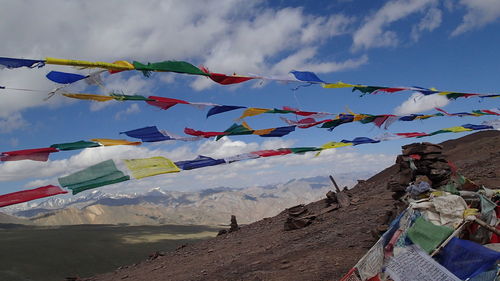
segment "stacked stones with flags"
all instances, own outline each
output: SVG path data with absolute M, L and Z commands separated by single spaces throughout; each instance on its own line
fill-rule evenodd
M 447 161 L 441 152 L 442 146 L 428 143 L 416 143 L 403 147 L 403 154 L 398 156 L 396 162 L 399 167 L 399 177 L 391 180 L 387 185 L 394 193 L 394 198 L 398 200 L 396 204 L 402 211 L 393 221 L 375 244 L 341 280 L 345 281 L 356 280 L 366 280 L 423 281 L 427 280 L 454 281 L 460 280 L 489 281 L 498 280 L 500 273 L 500 227 L 498 223 L 500 215 L 498 204 L 500 200 L 500 189 L 478 185 L 458 173 L 452 163 Z

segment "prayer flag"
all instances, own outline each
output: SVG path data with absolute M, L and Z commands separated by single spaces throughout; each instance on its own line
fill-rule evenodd
M 30 201 L 41 198 L 67 193 L 67 191 L 63 190 L 58 186 L 50 185 L 45 186 L 33 189 L 20 191 L 2 195 L 0 195 L 0 207 L 3 207 Z
M 440 263 L 459 278 L 463 280 L 474 277 L 483 272 L 490 270 L 496 263 L 496 261 L 500 259 L 500 252 L 494 251 L 474 242 L 453 237 L 450 241 L 441 251 L 438 258 Z
M 147 98 L 143 96 L 139 95 L 131 95 L 119 94 L 111 93 L 110 96 L 114 98 L 113 99 L 120 101 L 129 101 L 127 100 L 134 101 L 153 101 L 153 99 Z
M 54 144 L 50 146 L 59 150 L 74 150 L 88 148 L 94 147 L 98 147 L 101 145 L 95 142 L 82 141 L 84 140 L 80 141 L 68 143 Z
M 269 157 L 274 156 L 291 154 L 293 150 L 285 148 L 280 148 L 282 149 L 272 150 L 263 150 L 250 152 L 250 153 L 255 154 L 261 157 Z
M 143 64 L 134 60 L 133 65 L 136 70 L 143 71 L 145 76 L 149 76 L 149 72 L 153 71 L 170 72 L 198 75 L 209 76 L 209 75 L 190 63 L 182 61 L 166 61 L 154 63 Z
M 206 156 L 200 155 L 198 157 L 192 160 L 174 162 L 176 166 L 183 170 L 188 170 L 200 168 L 204 167 L 217 165 L 225 163 L 225 159 L 214 159 Z
M 295 130 L 295 127 L 297 126 L 288 126 L 284 127 L 280 127 L 272 129 L 272 131 L 268 132 L 264 130 L 264 131 L 259 133 L 258 135 L 259 135 L 262 137 L 281 137 L 290 133 Z M 255 130 L 254 133 L 258 131 L 262 131 L 260 130 Z
M 56 152 L 60 151 L 58 149 L 51 147 L 47 147 L 49 148 L 30 149 L 5 152 L 0 152 L 0 161 L 13 161 L 24 160 L 43 161 L 43 162 L 47 161 L 50 153 Z
M 305 82 L 314 83 L 324 83 L 322 84 L 326 83 L 318 77 L 315 73 L 307 71 L 295 71 L 295 70 L 290 72 L 297 80 Z
M 243 108 L 247 108 L 243 106 L 230 106 L 222 105 L 220 106 L 215 106 L 210 109 L 207 114 L 207 118 L 213 115 L 215 115 L 221 113 L 238 109 Z
M 25 67 L 32 68 L 36 67 L 40 68 L 44 66 L 45 62 L 41 60 L 19 59 L 15 58 L 0 57 L 0 68 L 1 68 L 5 67 L 10 69 L 15 68 Z
M 47 57 L 45 61 L 46 64 L 65 65 L 75 66 L 79 67 L 98 68 L 103 68 L 109 70 L 133 70 L 134 68 L 133 66 L 121 63 L 91 62 L 87 61 L 75 60 L 62 59 Z
M 54 82 L 61 84 L 70 84 L 86 78 L 89 77 L 83 75 L 72 73 L 68 73 L 56 71 L 50 71 L 46 76 L 48 79 Z
M 159 141 L 172 140 L 172 138 L 163 134 L 163 133 L 158 130 L 156 126 L 151 126 L 138 129 L 137 129 L 124 132 L 120 132 L 120 134 L 125 134 L 130 137 L 135 138 L 139 138 L 143 142 L 155 142 Z
M 428 221 L 421 217 L 419 217 L 408 231 L 407 235 L 415 244 L 419 245 L 422 249 L 428 253 L 430 253 L 447 238 L 453 233 L 453 229 L 449 227 L 436 225 Z
M 99 143 L 104 146 L 124 145 L 140 145 L 143 143 L 139 142 L 131 142 L 126 140 L 116 139 L 91 139 L 91 141 L 94 141 Z
M 59 182 L 62 186 L 72 190 L 73 195 L 86 190 L 98 187 L 120 182 L 126 181 L 130 179 L 130 177 L 125 175 L 117 169 L 113 160 L 107 160 L 102 162 L 75 173 L 69 175 L 58 179 Z
M 113 97 L 104 95 L 85 94 L 79 94 L 63 93 L 64 96 L 77 99 L 86 100 L 91 100 L 95 101 L 102 102 L 113 100 Z
M 166 110 L 175 105 L 180 103 L 181 104 L 189 104 L 189 102 L 182 100 L 169 98 L 154 96 L 149 96 L 147 101 L 146 102 L 151 105 L 158 107 L 164 110 Z
M 131 171 L 134 178 L 139 179 L 146 177 L 162 174 L 169 173 L 179 172 L 180 170 L 172 161 L 166 158 L 162 157 L 150 157 L 152 158 L 138 159 L 134 159 L 124 160 L 127 167 Z
M 343 140 L 340 142 L 347 143 L 353 143 L 353 145 L 367 144 L 370 143 L 376 143 L 380 142 L 379 140 L 375 140 L 365 137 L 356 137 L 355 139 L 351 140 Z

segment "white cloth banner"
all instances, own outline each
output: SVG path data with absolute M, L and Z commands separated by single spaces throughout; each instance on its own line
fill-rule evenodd
M 426 253 L 414 245 L 407 247 L 407 251 L 390 259 L 386 267 L 386 271 L 394 281 L 460 281 L 460 279 L 454 275 L 434 260 Z

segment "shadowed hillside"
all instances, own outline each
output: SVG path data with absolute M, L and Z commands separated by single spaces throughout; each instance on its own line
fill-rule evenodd
M 326 201 L 322 200 L 307 205 L 308 212 L 317 216 L 308 227 L 284 232 L 284 223 L 289 215 L 285 211 L 274 217 L 261 220 L 243 227 L 238 231 L 226 234 L 172 251 L 157 259 L 88 279 L 93 281 L 130 280 L 318 280 L 337 280 L 346 273 L 373 244 L 377 240 L 371 233 L 382 225 L 387 223 L 388 213 L 393 211 L 393 200 L 386 186 L 391 177 L 398 172 L 395 166 L 391 166 L 347 192 L 353 205 L 330 212 L 320 213 L 325 209 Z M 500 186 L 498 155 L 500 148 L 500 131 L 485 131 L 443 143 L 444 152 L 465 176 L 478 183 L 486 183 L 492 186 Z

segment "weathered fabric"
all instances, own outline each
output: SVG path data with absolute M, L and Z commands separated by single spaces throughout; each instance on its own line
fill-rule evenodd
M 67 97 L 84 100 L 90 100 L 94 101 L 103 102 L 113 100 L 113 97 L 104 95 L 86 94 L 80 94 L 66 93 L 61 94 Z
M 262 137 L 281 137 L 290 133 L 294 131 L 296 126 L 287 126 L 285 127 L 280 127 L 274 128 L 269 132 L 261 132 L 263 133 L 257 132 L 260 130 L 256 130 L 255 129 L 254 134 L 259 135 Z
M 48 57 L 44 60 L 46 64 L 65 65 L 75 66 L 80 67 L 97 68 L 101 68 L 109 70 L 132 70 L 135 68 L 129 64 L 117 63 L 95 62 L 77 60 L 61 59 Z
M 431 200 L 426 202 L 416 203 L 410 204 L 414 208 L 420 210 L 427 220 L 437 225 L 441 225 L 446 226 L 453 228 L 457 227 L 463 220 L 463 213 L 467 207 L 466 203 L 463 198 L 457 195 L 447 195 L 432 198 Z
M 207 118 L 213 115 L 219 114 L 221 113 L 230 111 L 242 108 L 247 108 L 243 106 L 232 106 L 222 105 L 220 106 L 215 106 L 213 107 L 208 111 L 206 116 Z
M 86 141 L 81 140 L 81 141 L 66 143 L 54 144 L 50 146 L 59 150 L 65 151 L 66 150 L 75 150 L 94 147 L 99 147 L 100 145 L 99 143 Z
M 375 140 L 365 137 L 357 137 L 352 140 L 341 140 L 341 142 L 346 143 L 351 143 L 354 145 L 366 144 L 371 143 L 377 143 L 381 142 L 379 140 Z
M 76 194 L 85 190 L 120 182 L 126 181 L 131 178 L 122 172 L 117 169 L 113 160 L 107 160 L 102 162 L 75 173 L 69 175 L 58 179 L 59 183 L 64 187 L 71 189 L 73 194 Z
M 147 77 L 149 72 L 153 71 L 170 72 L 198 75 L 209 76 L 209 75 L 190 63 L 183 61 L 166 61 L 155 63 L 142 64 L 142 63 L 135 61 L 133 63 L 134 69 L 142 71 Z
M 39 60 L 21 59 L 16 58 L 0 57 L 0 69 L 5 67 L 10 69 L 14 68 L 25 67 L 32 68 L 36 67 L 40 68 L 44 66 L 45 64 L 44 60 Z
M 414 243 L 420 246 L 422 249 L 428 253 L 430 253 L 446 239 L 453 233 L 453 229 L 448 227 L 436 225 L 432 223 L 427 221 L 421 217 L 419 217 L 408 231 L 407 235 L 411 240 Z
M 177 104 L 189 104 L 189 102 L 182 100 L 170 98 L 155 96 L 149 96 L 147 101 L 146 102 L 151 105 L 154 106 L 158 107 L 164 110 L 166 110 L 173 106 Z
M 42 161 L 44 162 L 48 160 L 50 153 L 56 152 L 60 151 L 58 149 L 51 147 L 46 148 L 32 149 L 3 152 L 0 153 L 0 161 L 12 161 L 25 160 Z
M 329 142 L 322 145 L 321 148 L 326 149 L 330 149 L 342 147 L 348 146 L 352 146 L 354 144 L 350 143 L 334 142 Z
M 68 192 L 57 186 L 51 185 L 41 187 L 37 188 L 28 190 L 24 190 L 7 194 L 0 195 L 0 207 L 3 207 L 30 201 L 55 195 L 67 193 Z
M 325 88 L 348 88 L 356 86 L 357 85 L 340 82 L 337 82 L 335 83 L 330 83 L 322 84 L 322 87 Z
M 361 258 L 355 266 L 358 270 L 361 280 L 366 280 L 375 276 L 382 271 L 384 263 L 384 259 L 383 240 L 379 239 L 375 245 Z
M 408 247 L 407 251 L 396 256 L 390 259 L 386 267 L 386 271 L 394 281 L 450 281 L 459 281 L 461 280 L 435 261 L 428 255 L 417 247 L 413 245 Z
M 236 75 L 229 76 L 224 74 L 210 72 L 207 67 L 202 67 L 200 68 L 204 73 L 208 74 L 210 79 L 217 83 L 224 85 L 236 84 L 240 83 L 257 78 L 259 77 L 240 76 Z
M 70 84 L 86 78 L 88 77 L 83 75 L 73 73 L 69 73 L 56 71 L 50 71 L 46 76 L 48 79 L 54 82 L 61 84 Z
M 441 250 L 439 257 L 439 262 L 445 267 L 461 279 L 471 278 L 476 276 L 485 271 L 491 270 L 496 263 L 500 258 L 500 252 L 492 250 L 471 241 L 454 238 Z
M 326 83 L 318 77 L 315 73 L 307 71 L 291 71 L 290 73 L 298 80 L 300 81 L 314 83 L 324 83 L 322 84 Z
M 114 98 L 113 99 L 120 101 L 152 101 L 154 100 L 141 95 L 129 95 L 112 93 L 109 95 Z
M 158 130 L 156 126 L 148 126 L 150 127 L 146 127 L 138 129 L 122 132 L 119 133 L 121 134 L 125 134 L 130 137 L 135 138 L 141 139 L 142 142 L 155 142 L 168 140 L 172 140 L 172 138 L 164 134 Z
M 225 132 L 209 132 L 196 130 L 189 128 L 185 128 L 184 131 L 186 134 L 194 136 L 199 136 L 204 138 L 208 138 L 216 136 L 223 136 L 228 134 Z
M 139 142 L 133 142 L 125 140 L 119 139 L 107 139 L 97 138 L 95 139 L 91 139 L 91 141 L 94 141 L 99 143 L 104 146 L 127 145 L 140 145 L 143 143 Z
M 243 118 L 249 117 L 256 116 L 267 112 L 271 110 L 270 109 L 262 108 L 247 108 L 238 119 L 245 119 Z
M 150 157 L 152 158 L 136 159 L 129 159 L 124 161 L 127 167 L 132 173 L 133 177 L 137 179 L 168 173 L 180 172 L 180 169 L 170 160 L 166 158 L 162 157 Z
M 259 158 L 260 156 L 256 154 L 252 153 L 245 153 L 243 154 L 239 154 L 237 155 L 224 158 L 224 159 L 226 163 L 230 163 L 238 161 L 254 159 Z
M 174 162 L 176 166 L 183 170 L 189 170 L 194 169 L 211 166 L 217 165 L 221 164 L 226 163 L 224 159 L 214 159 L 206 156 L 200 155 L 198 157 L 192 160 Z
M 250 152 L 250 153 L 255 154 L 261 157 L 269 157 L 274 156 L 291 154 L 293 150 L 289 149 L 278 149 L 276 150 L 263 150 Z

